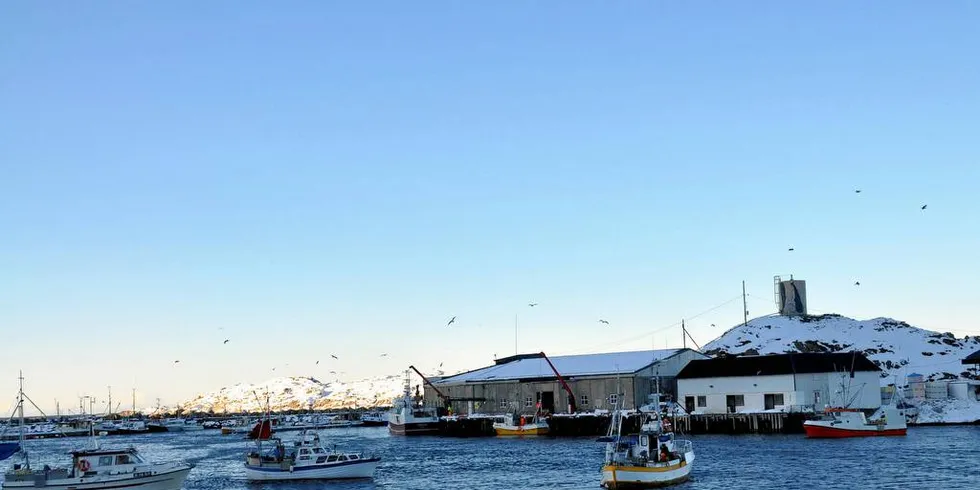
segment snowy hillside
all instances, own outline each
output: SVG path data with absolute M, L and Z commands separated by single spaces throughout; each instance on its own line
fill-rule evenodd
M 791 352 L 832 352 L 856 350 L 862 352 L 882 369 L 883 384 L 890 383 L 894 375 L 900 378 L 912 373 L 918 373 L 931 380 L 960 378 L 970 375 L 960 361 L 973 352 L 980 350 L 980 336 L 957 339 L 953 334 L 928 331 L 892 319 L 882 318 L 860 321 L 834 314 L 817 316 L 789 317 L 775 315 L 758 318 L 730 330 L 705 346 L 704 352 L 710 355 L 726 352 L 730 354 L 765 354 Z
M 350 382 L 335 382 L 323 383 L 313 378 L 301 377 L 284 377 L 276 378 L 257 384 L 241 383 L 209 393 L 199 395 L 192 400 L 178 405 L 183 411 L 224 413 L 233 412 L 259 412 L 265 410 L 267 394 L 272 411 L 297 410 L 316 409 L 365 408 L 391 405 L 393 398 L 401 395 L 404 389 L 404 377 L 399 374 Z

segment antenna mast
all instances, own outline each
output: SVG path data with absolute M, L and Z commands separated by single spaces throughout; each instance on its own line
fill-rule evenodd
M 743 309 L 743 327 L 747 325 L 747 316 L 748 314 L 746 296 L 745 282 L 743 279 L 742 283 L 742 287 Z

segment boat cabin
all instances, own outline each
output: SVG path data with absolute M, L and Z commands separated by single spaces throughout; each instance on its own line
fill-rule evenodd
M 85 450 L 72 452 L 73 467 L 78 476 L 101 474 L 133 473 L 136 465 L 147 463 L 133 447 L 119 450 Z

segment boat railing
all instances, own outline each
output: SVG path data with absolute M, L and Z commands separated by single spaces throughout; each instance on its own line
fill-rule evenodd
M 674 452 L 683 454 L 693 451 L 693 442 L 686 440 L 674 440 Z

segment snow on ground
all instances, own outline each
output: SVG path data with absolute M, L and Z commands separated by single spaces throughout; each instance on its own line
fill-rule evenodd
M 919 411 L 916 423 L 920 424 L 929 423 L 972 423 L 980 421 L 980 402 L 971 400 L 946 399 L 944 400 L 927 400 L 922 402 L 918 407 Z
M 724 352 L 732 354 L 765 354 L 791 352 L 835 352 L 856 350 L 862 352 L 882 369 L 882 385 L 892 383 L 896 375 L 900 385 L 904 385 L 904 376 L 914 373 L 922 374 L 927 380 L 954 379 L 971 375 L 960 361 L 973 352 L 980 350 L 980 336 L 957 338 L 951 333 L 939 333 L 915 327 L 903 322 L 888 318 L 877 318 L 861 321 L 834 314 L 814 316 L 792 317 L 772 315 L 753 319 L 745 325 L 736 326 L 705 346 L 703 351 L 711 356 Z
M 235 412 L 259 412 L 265 410 L 267 397 L 272 411 L 295 410 L 318 409 L 363 408 L 390 406 L 393 399 L 401 395 L 404 389 L 404 377 L 400 375 L 391 375 L 350 382 L 322 382 L 314 378 L 302 377 L 286 377 L 274 378 L 258 384 L 241 383 L 215 391 L 199 395 L 192 400 L 177 405 L 184 411 L 224 413 Z

